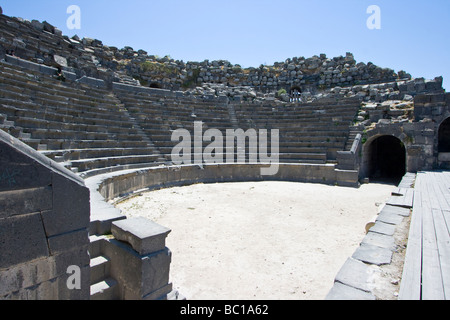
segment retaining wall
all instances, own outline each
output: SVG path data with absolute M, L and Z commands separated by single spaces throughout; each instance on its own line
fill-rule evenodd
M 89 280 L 90 276 L 88 248 L 88 232 L 90 216 L 89 191 L 85 186 L 83 180 L 64 168 L 13 137 L 0 130 L 0 299 L 27 300 L 57 300 L 73 299 L 80 300 L 89 299 Z M 70 266 L 77 266 L 79 272 L 71 271 Z M 76 287 L 67 286 L 68 280 Z
M 318 183 L 358 187 L 358 172 L 349 170 L 339 170 L 335 169 L 335 165 L 329 164 L 324 165 L 306 164 L 279 164 L 279 169 L 277 174 L 272 176 L 265 176 L 261 175 L 261 168 L 268 167 L 268 165 L 260 164 L 210 164 L 201 167 L 197 165 L 189 165 L 162 167 L 156 167 L 129 172 L 125 174 L 116 174 L 104 179 L 98 186 L 98 191 L 106 201 L 109 201 L 126 195 L 142 189 L 151 190 L 177 186 L 189 185 L 197 183 L 244 182 L 242 181 L 288 181 Z

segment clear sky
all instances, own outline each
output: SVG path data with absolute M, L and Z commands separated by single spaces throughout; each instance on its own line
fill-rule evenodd
M 270 65 L 294 57 L 310 57 L 324 52 L 330 58 L 352 52 L 358 62 L 372 62 L 378 66 L 407 71 L 414 77 L 422 77 L 429 79 L 443 75 L 445 88 L 450 85 L 450 0 L 308 0 L 130 0 L 126 1 L 110 0 L 0 0 L 4 14 L 28 19 L 45 20 L 62 30 L 65 35 L 95 38 L 101 40 L 103 44 L 117 47 L 132 46 L 135 50 L 144 49 L 150 54 L 162 56 L 168 55 L 177 60 L 196 61 L 224 59 L 244 67 L 257 67 L 262 64 Z M 67 8 L 71 5 L 77 5 L 81 10 L 81 29 L 69 30 L 67 26 L 68 15 Z M 380 29 L 369 29 L 366 23 L 372 14 L 366 11 L 371 4 L 380 7 Z

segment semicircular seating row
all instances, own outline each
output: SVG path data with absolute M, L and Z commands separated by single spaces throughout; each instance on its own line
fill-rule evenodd
M 142 92 L 101 89 L 70 81 L 62 82 L 51 76 L 0 61 L 0 128 L 56 161 L 85 177 L 105 172 L 124 169 L 150 167 L 170 163 L 171 150 L 177 142 L 171 142 L 172 131 L 182 127 L 192 132 L 194 121 L 203 121 L 203 129 L 214 128 L 224 131 L 228 129 L 280 129 L 279 161 L 289 163 L 311 163 L 322 164 L 335 161 L 337 151 L 344 149 L 349 136 L 349 128 L 359 106 L 355 101 L 323 102 L 301 105 L 279 106 L 247 103 L 233 104 L 231 109 L 238 123 L 232 123 L 228 103 L 187 97 L 161 97 Z M 247 147 L 245 155 L 249 156 Z

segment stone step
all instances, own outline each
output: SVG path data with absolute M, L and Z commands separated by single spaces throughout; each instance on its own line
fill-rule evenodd
M 169 160 L 163 157 L 161 157 L 156 161 L 148 163 L 134 163 L 123 165 L 118 165 L 111 167 L 103 167 L 80 172 L 79 176 L 85 179 L 94 176 L 102 174 L 120 171 L 125 170 L 131 170 L 147 168 L 155 167 L 168 164 Z
M 120 134 L 118 133 L 110 133 L 91 131 L 81 131 L 54 129 L 37 129 L 32 128 L 25 130 L 30 133 L 33 139 L 42 139 L 40 140 L 49 139 L 72 140 L 97 140 L 106 141 L 110 140 L 123 141 L 142 141 L 142 137 L 140 135 L 129 133 Z
M 16 125 L 29 130 L 36 129 L 59 130 L 70 131 L 95 132 L 100 133 L 121 134 L 138 135 L 137 129 L 117 127 L 111 127 L 99 125 L 75 124 L 67 122 L 62 122 L 39 119 L 24 117 L 11 117 L 11 120 L 14 120 Z
M 100 282 L 109 277 L 110 273 L 110 259 L 105 256 L 100 255 L 100 256 L 95 257 L 90 259 L 90 283 L 93 284 Z
M 44 155 L 58 162 L 95 158 L 111 157 L 120 156 L 143 155 L 152 155 L 159 154 L 155 148 L 92 148 L 90 149 L 84 149 L 52 150 L 43 152 Z
M 102 101 L 109 104 L 119 101 L 110 92 L 96 88 L 88 87 L 78 87 L 71 84 L 70 87 L 51 77 L 38 72 L 10 65 L 10 67 L 4 65 L 0 65 L 4 79 L 3 83 L 11 87 L 15 86 L 24 90 L 34 90 L 39 86 L 39 93 L 49 95 L 53 95 L 58 98 L 64 98 L 75 99 L 85 103 L 92 102 L 89 98 L 89 94 L 93 94 L 97 95 L 96 101 Z
M 0 112 L 7 114 L 10 116 L 25 116 L 48 120 L 61 121 L 65 123 L 74 123 L 100 125 L 113 125 L 117 127 L 123 127 L 132 128 L 132 125 L 127 117 L 122 112 L 111 111 L 100 108 L 87 111 L 78 109 L 70 105 L 66 105 L 60 104 L 51 106 L 46 101 L 42 102 L 29 100 L 27 97 L 5 97 L 4 95 L 0 95 L 0 101 L 1 105 Z
M 104 280 L 97 283 L 92 284 L 90 287 L 90 299 L 93 300 L 118 300 L 118 284 L 116 280 L 112 278 L 109 278 Z
M 7 80 L 2 77 L 2 84 L 0 87 L 2 96 L 7 97 L 17 97 L 21 95 L 32 97 L 37 101 L 41 103 L 52 104 L 58 104 L 65 105 L 69 104 L 80 109 L 87 111 L 98 105 L 109 107 L 113 111 L 113 106 L 116 106 L 117 102 L 116 100 L 106 99 L 98 95 L 91 95 L 86 93 L 78 94 L 74 94 L 69 87 L 59 88 L 53 84 L 49 85 L 49 91 L 45 93 L 45 88 L 40 81 L 36 80 L 32 83 L 28 78 L 28 82 L 12 80 Z
M 127 121 L 121 121 L 105 119 L 105 113 L 97 113 L 92 115 L 96 117 L 91 117 L 84 112 L 80 118 L 80 112 L 77 112 L 72 109 L 68 110 L 62 110 L 61 108 L 57 110 L 47 108 L 42 110 L 42 107 L 32 102 L 26 101 L 19 101 L 10 99 L 0 98 L 0 111 L 6 115 L 17 117 L 26 117 L 39 119 L 49 121 L 77 124 L 92 125 L 120 128 L 133 128 L 132 124 Z
M 280 136 L 279 141 L 279 145 L 287 147 L 290 146 L 296 146 L 300 147 L 302 145 L 296 143 L 303 143 L 307 146 L 315 147 L 319 146 L 318 144 L 326 142 L 330 143 L 346 143 L 347 139 L 346 135 L 326 134 L 321 134 L 313 135 L 310 134 L 306 135 L 302 135 Z M 171 136 L 161 137 L 158 139 L 153 136 L 152 140 L 155 145 L 159 147 L 173 147 L 180 142 L 175 141 L 171 141 Z M 206 142 L 203 142 L 203 147 L 205 147 L 210 143 Z M 192 147 L 194 146 L 193 139 L 191 136 L 191 143 Z M 271 140 L 272 139 L 268 138 L 268 145 L 270 146 Z M 224 147 L 226 146 L 225 137 L 224 139 Z M 246 143 L 248 146 L 248 141 Z
M 144 155 L 146 156 L 138 155 L 129 155 L 131 156 L 110 157 L 106 158 L 86 159 L 65 162 L 61 163 L 67 167 L 77 168 L 79 173 L 80 172 L 86 171 L 94 169 L 110 167 L 133 164 L 146 163 L 157 162 L 160 155 Z
M 93 235 L 89 235 L 89 249 L 88 247 L 89 254 L 91 258 L 97 257 L 102 255 L 103 247 L 103 242 L 106 241 L 107 237 L 106 235 L 102 235 L 92 234 Z
M 55 139 L 45 139 L 30 139 L 39 142 L 48 146 L 48 150 L 74 149 L 84 149 L 107 148 L 119 148 L 136 147 L 140 147 L 144 148 L 148 147 L 147 142 L 143 141 L 115 140 L 85 140 Z

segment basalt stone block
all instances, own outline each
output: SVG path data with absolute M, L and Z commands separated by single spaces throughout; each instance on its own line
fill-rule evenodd
M 0 60 L 4 60 L 6 57 L 6 51 L 4 47 L 0 44 Z
M 124 300 L 140 300 L 163 288 L 167 287 L 169 280 L 169 274 L 171 258 L 171 251 L 167 248 L 152 254 L 141 256 L 128 244 L 114 239 L 108 239 L 104 247 L 105 253 L 111 260 L 111 276 L 118 281 L 120 298 Z
M 52 187 L 43 187 L 41 188 L 37 188 L 18 190 L 0 192 L 0 207 L 3 209 L 0 213 L 0 219 L 17 215 L 29 213 L 33 213 L 50 210 L 52 209 Z
M 54 32 L 55 27 L 46 21 L 44 21 L 42 22 L 43 26 L 43 30 L 51 33 L 55 33 Z
M 45 257 L 47 258 L 37 259 L 27 264 L 21 264 L 13 266 L 0 272 L 0 297 L 5 296 L 13 292 L 17 292 L 22 288 L 33 287 L 40 283 L 56 278 L 58 275 L 56 271 L 54 257 Z
M 89 189 L 77 182 L 69 180 L 66 178 L 57 174 L 54 174 L 53 179 L 53 209 L 42 214 L 44 219 L 45 227 L 48 237 L 76 230 L 85 229 L 89 228 L 90 218 L 90 202 L 89 204 L 90 194 Z
M 58 300 L 90 300 L 90 274 L 91 270 L 89 265 L 84 265 L 86 266 L 80 267 L 80 285 L 79 289 L 69 289 L 67 283 L 69 281 L 69 278 L 72 274 L 66 272 L 66 273 L 56 279 L 57 285 Z
M 58 253 L 69 251 L 75 248 L 79 248 L 83 246 L 88 246 L 89 242 L 88 233 L 88 229 L 82 229 L 80 230 L 66 233 L 61 235 L 55 236 L 48 238 L 48 243 L 51 255 Z
M 163 250 L 165 247 L 165 239 L 171 230 L 143 217 L 137 217 L 113 222 L 111 230 L 114 237 L 118 240 L 129 243 L 140 255 L 145 255 Z
M 51 185 L 51 174 L 48 169 L 17 151 L 2 147 L 0 142 L 0 191 L 6 191 L 32 188 Z
M 79 79 L 75 81 L 85 84 L 86 84 L 93 87 L 106 88 L 106 84 L 104 80 L 90 77 L 84 76 Z
M 142 258 L 142 296 L 147 295 L 155 291 L 168 285 L 169 281 L 170 266 L 171 258 L 171 253 L 169 249 L 165 247 L 165 249 L 154 254 L 148 255 Z
M 47 257 L 49 254 L 45 232 L 41 217 L 39 213 L 17 216 L 6 219 L 0 219 L 0 269 L 39 258 Z

